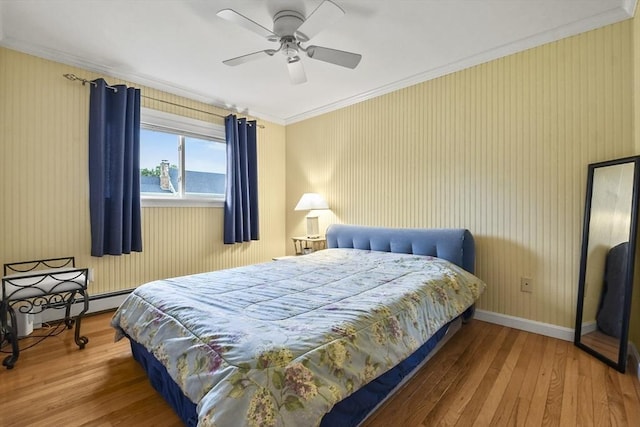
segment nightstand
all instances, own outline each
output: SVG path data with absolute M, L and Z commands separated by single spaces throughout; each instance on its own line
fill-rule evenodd
M 326 239 L 324 236 L 314 237 L 301 236 L 301 237 L 292 237 L 296 255 L 302 255 L 326 248 Z

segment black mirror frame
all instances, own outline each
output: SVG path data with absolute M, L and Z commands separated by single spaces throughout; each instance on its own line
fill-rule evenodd
M 583 350 L 622 373 L 626 372 L 627 359 L 629 324 L 634 273 L 638 214 L 638 206 L 640 186 L 640 156 L 633 156 L 624 158 L 589 164 L 583 226 L 579 282 L 575 328 L 574 344 Z M 590 347 L 581 342 L 581 335 L 584 299 L 590 223 L 594 173 L 597 168 L 627 163 L 634 163 L 633 185 L 630 228 L 629 233 L 629 251 L 627 259 L 627 266 L 624 295 L 623 319 L 620 340 L 619 352 L 617 361 L 612 360 Z

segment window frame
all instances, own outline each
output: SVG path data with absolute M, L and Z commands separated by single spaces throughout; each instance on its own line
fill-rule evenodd
M 213 140 L 217 143 L 226 144 L 226 133 L 223 125 L 213 123 L 142 107 L 141 109 L 140 124 L 141 129 L 177 134 L 184 141 L 185 137 Z M 217 197 L 201 196 L 191 193 L 184 193 L 185 181 L 181 180 L 180 184 L 182 188 L 180 196 L 140 193 L 141 207 L 224 207 L 225 196 Z M 177 147 L 180 165 L 181 174 L 184 173 L 185 156 L 182 150 L 183 145 Z

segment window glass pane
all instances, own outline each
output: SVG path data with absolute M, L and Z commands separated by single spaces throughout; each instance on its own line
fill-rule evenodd
M 178 151 L 179 141 L 179 136 L 174 134 L 146 129 L 140 129 L 140 189 L 142 193 L 173 194 L 179 191 L 179 171 L 178 167 L 179 163 Z
M 143 109 L 140 146 L 141 192 L 142 198 L 153 203 L 179 203 L 171 206 L 190 206 L 194 203 L 203 203 L 218 202 L 224 199 L 226 166 L 226 145 L 224 141 L 224 128 L 207 122 L 202 122 L 176 115 Z
M 185 192 L 190 193 L 199 194 L 220 195 L 225 193 L 226 151 L 225 144 L 218 142 L 190 137 L 185 137 Z

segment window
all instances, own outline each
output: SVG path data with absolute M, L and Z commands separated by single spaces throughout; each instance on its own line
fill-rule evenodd
M 147 109 L 142 109 L 141 116 L 140 147 L 140 189 L 143 206 L 221 206 L 224 200 L 226 164 L 226 147 L 223 126 Z

